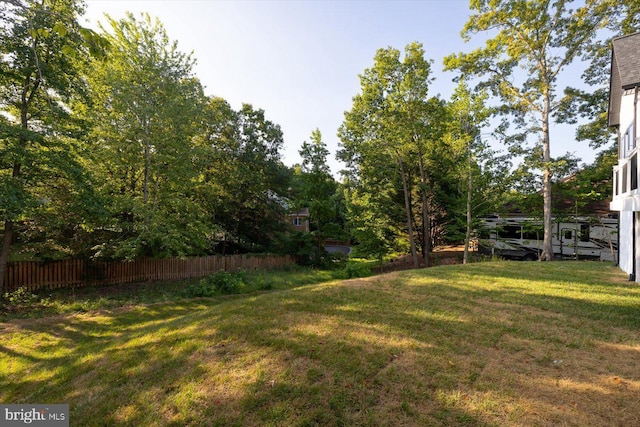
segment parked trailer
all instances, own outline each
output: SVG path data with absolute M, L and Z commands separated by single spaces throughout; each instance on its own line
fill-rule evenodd
M 615 261 L 617 257 L 618 227 L 617 219 L 592 217 L 578 217 L 553 221 L 552 240 L 554 258 L 589 259 L 607 261 Z M 481 226 L 478 230 L 478 252 L 509 259 L 532 260 L 537 260 L 542 252 L 543 240 L 543 226 L 542 221 L 532 218 L 519 217 L 509 218 L 496 217 L 482 218 Z

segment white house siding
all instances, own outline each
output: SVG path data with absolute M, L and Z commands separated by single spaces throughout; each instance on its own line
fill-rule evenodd
M 620 220 L 619 235 L 620 240 L 618 248 L 619 266 L 624 272 L 630 275 L 635 275 L 635 280 L 640 282 L 640 229 L 637 212 L 640 212 L 640 194 L 638 190 L 628 191 L 627 193 L 614 196 L 610 206 L 612 211 L 618 211 Z M 620 165 L 638 148 L 626 147 L 624 141 L 624 136 L 630 125 L 639 123 L 638 117 L 634 121 L 634 114 L 639 110 L 635 108 L 636 96 L 634 91 L 627 91 L 622 95 L 620 106 L 620 120 L 619 124 L 620 140 Z M 627 172 L 625 188 L 631 189 L 631 175 Z M 634 243 L 636 247 L 634 260 Z M 637 222 L 634 228 L 634 221 Z
M 629 126 L 633 121 L 634 105 L 635 94 L 630 90 L 623 95 L 621 100 L 620 121 L 620 132 L 622 135 L 626 131 Z
M 614 192 L 610 210 L 619 212 L 619 265 L 622 270 L 630 275 L 634 275 L 636 281 L 640 283 L 640 176 L 640 139 L 635 137 L 640 134 L 637 128 L 640 124 L 640 112 L 637 104 L 639 96 L 638 90 L 640 86 L 640 32 L 617 38 L 612 41 L 612 55 L 608 114 L 609 118 L 608 125 L 616 128 L 619 136 L 618 144 L 619 152 L 618 163 L 613 172 Z
M 626 92 L 626 94 L 622 96 L 621 103 L 620 119 L 619 132 L 621 148 L 620 155 L 622 159 L 629 157 L 633 149 L 633 148 L 624 147 L 624 137 L 631 125 L 638 122 L 637 117 L 634 122 L 634 113 L 639 114 L 634 104 L 636 101 L 636 96 L 635 91 L 631 90 Z M 631 138 L 633 138 L 634 131 L 631 129 Z
M 631 213 L 633 217 L 630 222 L 635 220 L 634 232 L 635 230 L 635 241 L 634 239 L 635 247 L 635 258 L 632 253 L 630 255 L 632 266 L 635 267 L 632 271 L 634 275 L 634 279 L 636 282 L 640 282 L 640 226 L 640 212 L 635 211 Z M 629 246 L 631 248 L 633 247 Z
M 620 238 L 619 249 L 619 266 L 626 273 L 630 275 L 634 274 L 635 281 L 640 282 L 640 239 L 640 225 L 637 212 L 640 211 L 640 195 L 637 189 L 614 198 L 611 204 L 611 209 L 619 212 L 620 224 L 619 234 Z M 629 128 L 632 123 L 640 123 L 637 119 L 634 122 L 634 113 L 638 111 L 634 104 L 636 97 L 634 91 L 629 91 L 621 98 L 620 119 L 620 125 L 619 129 L 621 138 L 619 142 L 621 145 L 621 161 L 629 157 L 633 150 L 625 148 L 622 138 Z M 626 188 L 630 189 L 631 179 L 630 172 L 627 176 Z M 635 242 L 636 247 L 635 254 L 635 260 L 633 246 Z M 633 237 L 634 231 L 636 236 L 635 241 Z M 633 224 L 636 221 L 635 229 Z M 634 270 L 634 264 L 637 266 Z
M 619 267 L 628 274 L 633 274 L 633 228 L 634 212 L 628 211 L 620 211 L 620 222 L 619 235 L 620 241 L 618 246 L 619 262 Z

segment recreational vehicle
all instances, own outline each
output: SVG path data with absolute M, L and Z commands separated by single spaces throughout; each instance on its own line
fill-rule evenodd
M 617 255 L 618 228 L 617 219 L 588 217 L 578 217 L 553 221 L 552 240 L 554 258 L 589 259 L 615 262 Z M 532 218 L 503 218 L 497 216 L 488 218 L 483 218 L 478 233 L 478 249 L 480 253 L 493 255 L 508 259 L 537 260 L 542 252 L 543 240 L 543 228 L 542 221 Z

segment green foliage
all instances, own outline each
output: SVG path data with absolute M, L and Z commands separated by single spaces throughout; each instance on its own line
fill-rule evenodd
M 379 262 L 365 259 L 339 258 L 333 264 L 331 269 L 322 269 L 293 265 L 283 269 L 264 271 L 240 271 L 235 273 L 223 272 L 217 274 L 215 279 L 209 278 L 181 280 L 176 281 L 135 283 L 119 285 L 87 286 L 59 289 L 47 292 L 28 292 L 24 288 L 15 293 L 7 293 L 6 298 L 0 297 L 0 322 L 10 318 L 39 317 L 64 313 L 87 312 L 93 310 L 110 310 L 118 307 L 173 302 L 177 303 L 185 298 L 210 297 L 222 296 L 226 294 L 243 294 L 274 290 L 284 290 L 302 286 L 355 277 L 363 277 L 371 275 L 371 270 Z M 10 304 L 7 298 L 13 298 L 15 303 Z
M 640 31 L 640 1 L 599 0 L 595 12 L 598 18 L 606 27 L 608 32 L 606 36 L 593 41 L 587 48 L 585 56 L 581 59 L 588 61 L 589 65 L 582 75 L 582 79 L 589 87 L 585 89 L 581 88 L 569 87 L 565 89 L 564 98 L 557 115 L 559 121 L 564 123 L 577 124 L 576 137 L 577 141 L 587 141 L 592 148 L 604 148 L 616 138 L 615 131 L 608 126 L 608 103 L 611 60 L 611 38 L 631 34 Z M 578 119 L 582 119 L 582 123 L 578 123 Z
M 551 181 L 555 164 L 551 157 L 549 125 L 556 115 L 569 100 L 560 96 L 559 78 L 569 65 L 582 57 L 607 21 L 601 14 L 601 2 L 588 2 L 573 9 L 570 2 L 538 0 L 531 1 L 511 0 L 496 2 L 489 0 L 478 0 L 470 3 L 474 12 L 464 27 L 462 34 L 467 41 L 476 33 L 490 32 L 491 36 L 482 47 L 467 53 L 454 54 L 444 58 L 445 68 L 451 70 L 456 69 L 467 78 L 479 78 L 478 88 L 486 88 L 501 104 L 500 112 L 508 116 L 508 122 L 512 122 L 518 129 L 505 141 L 511 141 L 520 154 L 528 154 L 531 162 L 526 166 L 541 171 L 543 196 L 543 214 L 545 230 L 542 259 L 551 260 L 553 252 L 551 238 Z
M 310 217 L 310 229 L 320 238 L 328 238 L 346 240 L 344 199 L 340 197 L 341 193 L 339 186 L 331 174 L 327 161 L 329 152 L 324 143 L 319 128 L 312 132 L 311 142 L 304 142 L 299 152 L 302 159 L 302 164 L 295 168 L 291 183 L 291 196 L 293 200 L 293 209 L 308 208 Z
M 117 232 L 111 238 L 97 246 L 98 255 L 104 257 L 129 258 L 141 256 L 164 257 L 202 254 L 208 243 L 204 221 L 205 213 L 192 197 L 192 185 L 198 178 L 198 170 L 194 167 L 192 141 L 198 131 L 200 108 L 205 102 L 201 84 L 192 75 L 193 59 L 178 50 L 177 43 L 170 41 L 162 25 L 146 16 L 139 20 L 129 13 L 122 21 L 109 20 L 112 32 L 106 35 L 110 47 L 105 58 L 94 60 L 87 72 L 90 88 L 90 99 L 87 105 L 78 104 L 77 109 L 84 112 L 84 119 L 91 125 L 90 136 L 94 143 L 89 160 L 97 181 L 100 194 L 110 202 L 108 214 L 103 227 Z
M 456 107 L 456 94 L 450 103 L 429 95 L 431 65 L 419 43 L 408 44 L 402 52 L 391 47 L 377 51 L 373 65 L 360 75 L 361 88 L 340 129 L 341 159 L 347 163 L 346 180 L 340 184 L 333 179 L 326 161 L 329 152 L 318 128 L 300 148 L 301 164 L 295 171 L 282 164 L 283 131 L 261 109 L 245 104 L 236 111 L 223 98 L 207 97 L 193 72 L 195 60 L 170 39 L 161 23 L 146 15 L 109 21 L 98 33 L 78 25 L 85 6 L 81 0 L 38 1 L 14 0 L 0 4 L 0 217 L 6 231 L 0 257 L 0 278 L 12 242 L 34 258 L 87 257 L 110 258 L 159 257 L 274 250 L 297 253 L 304 264 L 327 267 L 338 264 L 325 254 L 320 243 L 323 238 L 355 239 L 360 253 L 378 257 L 397 251 L 428 252 L 431 243 L 461 238 L 465 171 L 474 180 L 473 211 L 478 215 L 496 205 L 503 188 L 494 185 L 508 168 L 506 162 L 481 146 L 477 133 L 482 113 L 467 114 L 473 106 Z M 589 84 L 600 84 L 608 79 L 609 40 L 596 41 L 598 31 L 585 31 L 604 25 L 615 35 L 638 31 L 638 3 L 607 0 L 588 2 L 570 11 L 567 2 L 472 1 L 473 17 L 465 27 L 463 37 L 492 28 L 496 36 L 481 50 L 449 57 L 446 65 L 482 79 L 481 86 L 503 100 L 521 131 L 500 139 L 514 141 L 514 152 L 526 154 L 529 161 L 517 176 L 533 186 L 518 189 L 521 193 L 538 191 L 543 182 L 529 174 L 549 165 L 556 178 L 571 168 L 569 157 L 544 162 L 541 147 L 527 150 L 525 133 L 533 129 L 524 114 L 541 110 L 540 92 L 548 87 L 555 119 L 570 121 L 578 117 L 603 117 L 606 89 L 585 93 L 569 89 L 559 97 L 555 77 L 579 53 L 594 61 L 584 77 Z M 609 192 L 600 175 L 604 168 L 585 172 L 567 189 L 583 205 Z M 286 236 L 285 207 L 289 204 L 310 209 L 312 237 Z M 600 122 L 580 129 L 580 139 L 605 141 L 609 134 Z M 556 71 L 540 72 L 541 58 Z M 589 180 L 603 184 L 588 190 Z
M 493 109 L 487 106 L 487 92 L 483 90 L 472 94 L 463 77 L 456 88 L 448 106 L 453 120 L 449 136 L 462 148 L 460 154 L 464 160 L 458 163 L 459 185 L 456 189 L 462 197 L 449 197 L 444 242 L 453 244 L 470 241 L 474 218 L 498 212 L 503 203 L 504 195 L 512 183 L 510 155 L 499 153 L 490 146 L 489 141 L 496 138 L 496 134 L 486 132 Z
M 387 191 L 373 191 L 376 187 L 369 189 L 347 185 L 345 190 L 347 206 L 347 214 L 351 234 L 356 244 L 354 250 L 355 256 L 381 258 L 393 251 L 406 252 L 408 248 L 400 224 L 402 224 L 402 212 L 395 199 L 396 193 L 393 188 L 387 187 Z
M 204 128 L 196 140 L 200 175 L 194 186 L 194 195 L 199 204 L 207 213 L 209 226 L 218 231 L 210 236 L 218 252 L 227 253 L 232 251 L 247 252 L 265 251 L 273 246 L 275 238 L 287 228 L 284 219 L 286 213 L 282 202 L 289 186 L 290 171 L 282 163 L 279 152 L 283 143 L 282 131 L 278 125 L 267 119 L 264 111 L 245 103 L 239 111 L 234 111 L 227 102 L 219 98 L 210 98 L 204 110 Z
M 570 167 L 560 173 L 560 179 L 555 179 L 552 184 L 553 198 L 552 206 L 554 216 L 567 215 L 593 215 L 594 210 L 601 209 L 602 203 L 597 203 L 607 200 L 612 194 L 611 170 L 617 162 L 617 150 L 615 146 L 601 152 L 593 163 L 578 168 L 575 162 L 568 158 L 566 165 Z M 540 186 L 517 186 L 509 193 L 505 195 L 503 209 L 495 212 L 503 214 L 517 212 L 526 213 L 527 216 L 542 217 L 542 197 L 538 190 Z M 520 175 L 521 182 L 535 183 L 535 179 L 521 167 L 515 173 Z
M 569 215 L 588 215 L 592 213 L 596 203 L 609 199 L 613 191 L 613 184 L 611 178 L 611 172 L 618 159 L 617 147 L 614 146 L 600 153 L 592 164 L 584 166 L 554 184 L 554 192 L 555 196 L 554 211 L 556 215 L 564 214 Z
M 366 261 L 350 260 L 346 263 L 344 269 L 347 279 L 356 278 L 367 277 L 372 275 L 370 262 Z
M 11 306 L 17 306 L 28 305 L 38 301 L 38 296 L 29 291 L 24 287 L 19 287 L 18 289 L 12 292 L 5 292 L 2 296 L 6 305 Z
M 184 291 L 187 297 L 210 297 L 222 294 L 231 294 L 238 293 L 244 284 L 240 274 L 227 272 L 228 271 L 220 271 L 200 280 L 197 284 L 192 285 Z
M 57 234 L 61 228 L 78 229 L 90 222 L 91 197 L 83 200 L 91 191 L 84 191 L 90 187 L 85 166 L 81 159 L 82 145 L 78 138 L 82 132 L 69 108 L 74 98 L 83 96 L 87 86 L 81 72 L 91 50 L 86 43 L 87 38 L 96 34 L 81 27 L 77 21 L 83 10 L 83 2 L 74 0 L 64 0 L 53 2 L 17 1 L 0 4 L 0 111 L 0 181 L 2 188 L 0 199 L 0 221 L 4 221 L 4 236 L 0 254 L 0 292 L 3 287 L 4 274 L 11 244 L 15 241 L 14 232 L 19 232 L 13 223 L 20 221 L 29 221 L 51 234 Z
M 31 317 L 36 316 L 40 313 L 49 311 L 55 304 L 50 297 L 42 298 L 37 294 L 27 290 L 25 287 L 20 287 L 16 290 L 11 292 L 6 292 L 0 296 L 0 321 L 4 320 L 4 318 L 8 318 L 16 316 L 21 317 L 25 315 Z
M 339 263 L 339 255 L 330 254 L 325 249 L 325 240 L 317 235 L 318 234 L 295 231 L 283 235 L 277 247 L 280 253 L 296 256 L 297 264 L 301 266 L 328 269 L 336 268 Z
M 264 111 L 245 104 L 239 111 L 233 111 L 224 100 L 204 97 L 202 86 L 193 73 L 194 58 L 179 51 L 177 43 L 170 40 L 161 23 L 144 14 L 140 19 L 130 14 L 120 21 L 108 19 L 108 29 L 99 34 L 76 25 L 75 20 L 83 5 L 78 1 L 65 0 L 57 2 L 18 1 L 0 5 L 4 22 L 0 44 L 3 55 L 1 79 L 4 115 L 0 115 L 0 185 L 0 220 L 12 222 L 4 229 L 19 232 L 21 247 L 37 257 L 85 257 L 118 258 L 184 256 L 216 252 L 257 252 L 271 249 L 277 236 L 285 231 L 283 200 L 289 187 L 291 174 L 279 159 L 283 141 L 281 127 L 267 119 Z M 3 246 L 1 261 L 8 257 L 8 245 Z M 18 95 L 25 92 L 28 105 Z
M 456 198 L 459 179 L 457 164 L 461 161 L 459 144 L 451 138 L 446 138 L 452 118 L 445 102 L 437 97 L 429 97 L 428 91 L 431 80 L 431 64 L 424 56 L 424 49 L 420 43 L 411 43 L 405 47 L 404 56 L 395 48 L 380 49 L 376 53 L 373 66 L 360 75 L 361 92 L 354 97 L 351 110 L 345 113 L 345 119 L 339 131 L 342 146 L 337 156 L 347 164 L 346 200 L 351 232 L 360 245 L 364 245 L 371 256 L 380 256 L 398 249 L 406 243 L 417 265 L 417 246 L 421 247 L 423 256 L 430 251 L 434 238 L 445 223 L 452 196 Z
M 225 295 L 272 290 L 274 286 L 274 282 L 271 277 L 265 278 L 265 273 L 260 272 L 256 273 L 250 273 L 243 271 L 234 272 L 220 271 L 215 273 L 197 281 L 189 286 L 184 290 L 183 295 L 190 298 L 197 297 L 212 297 L 220 295 Z

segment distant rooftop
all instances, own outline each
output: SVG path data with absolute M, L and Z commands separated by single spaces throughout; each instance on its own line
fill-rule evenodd
M 305 207 L 296 212 L 293 212 L 289 213 L 289 216 L 310 216 L 309 209 Z

